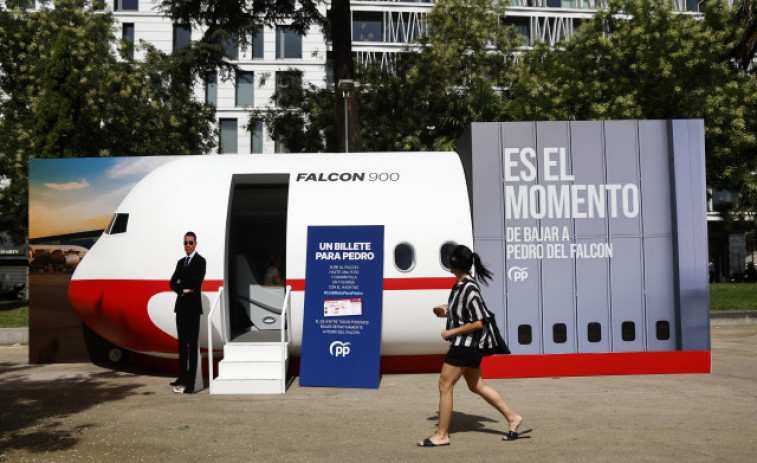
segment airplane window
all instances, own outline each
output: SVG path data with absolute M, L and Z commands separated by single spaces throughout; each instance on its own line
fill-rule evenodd
M 449 260 L 452 253 L 454 249 L 457 245 L 456 243 L 450 241 L 443 244 L 440 249 L 440 262 L 442 266 L 445 270 L 449 270 Z
M 414 249 L 409 243 L 400 243 L 395 247 L 394 254 L 394 262 L 398 270 L 405 272 L 409 272 L 413 267 L 415 262 Z
M 113 217 L 110 224 L 106 230 L 106 234 L 111 234 L 126 233 L 129 215 L 128 213 L 116 213 Z

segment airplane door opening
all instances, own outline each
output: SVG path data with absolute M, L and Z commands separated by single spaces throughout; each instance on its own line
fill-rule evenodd
M 263 335 L 265 330 L 278 330 L 281 325 L 281 310 L 285 293 L 287 217 L 289 182 L 289 174 L 241 174 L 232 176 L 227 225 L 225 284 L 231 339 L 236 339 L 242 336 L 248 338 Z

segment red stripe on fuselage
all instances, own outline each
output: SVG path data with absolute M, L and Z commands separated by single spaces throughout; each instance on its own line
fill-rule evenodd
M 69 302 L 82 321 L 104 338 L 117 345 L 139 352 L 151 352 L 173 354 L 178 353 L 176 339 L 156 327 L 148 313 L 148 303 L 151 297 L 159 293 L 171 291 L 168 280 L 72 280 L 69 285 L 68 294 Z M 202 292 L 216 292 L 224 283 L 220 280 L 206 280 L 202 287 Z
M 147 309 L 150 298 L 158 293 L 171 291 L 168 280 L 106 280 L 72 280 L 69 286 L 68 295 L 71 305 L 82 320 L 86 324 L 102 337 L 119 346 L 139 352 L 149 352 L 169 354 L 177 354 L 176 339 L 156 327 L 150 318 Z M 434 278 L 384 278 L 383 290 L 425 290 L 450 289 L 454 284 L 454 277 Z M 223 284 L 223 280 L 206 280 L 203 284 L 202 291 L 210 293 L 216 292 Z M 293 291 L 305 291 L 305 279 L 287 280 Z

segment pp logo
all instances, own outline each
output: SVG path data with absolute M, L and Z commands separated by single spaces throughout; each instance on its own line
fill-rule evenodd
M 337 357 L 341 357 L 343 358 L 347 356 L 350 352 L 350 342 L 333 341 L 331 344 L 329 349 L 330 355 Z
M 528 268 L 524 267 L 523 268 L 515 266 L 508 269 L 508 277 L 512 282 L 525 281 L 528 277 Z

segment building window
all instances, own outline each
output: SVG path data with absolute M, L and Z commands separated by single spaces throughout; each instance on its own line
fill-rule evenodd
M 122 40 L 125 45 L 125 54 L 130 58 L 134 58 L 134 36 L 135 30 L 134 23 L 123 23 L 122 36 Z
M 114 11 L 138 11 L 138 0 L 114 0 Z
M 250 128 L 251 136 L 251 146 L 250 150 L 251 154 L 259 153 L 263 153 L 263 121 L 258 120 L 251 122 Z
M 302 36 L 294 28 L 287 26 L 277 26 L 276 33 L 276 59 L 302 59 Z
M 326 83 L 331 85 L 335 84 L 334 73 L 334 65 L 332 53 L 331 51 L 327 51 L 326 58 L 326 66 L 325 70 L 326 74 Z
M 241 71 L 237 74 L 236 91 L 236 106 L 249 105 L 254 105 L 254 72 L 245 72 Z
M 505 19 L 505 25 L 514 27 L 513 35 L 521 40 L 521 46 L 530 46 L 530 23 L 528 19 L 522 18 L 516 18 L 514 19 Z
M 252 38 L 252 59 L 264 59 L 264 29 L 262 25 L 260 28 L 256 34 Z
M 224 40 L 223 44 L 225 48 L 225 53 L 229 59 L 238 60 L 239 56 L 239 47 L 238 45 L 239 41 L 237 36 L 233 36 Z
M 353 15 L 353 41 L 379 42 L 383 41 L 383 14 L 379 12 L 355 12 Z
M 402 43 L 412 42 L 421 36 L 421 29 L 422 21 L 418 19 L 412 14 L 391 12 L 391 20 L 390 24 L 386 26 L 384 40 L 385 42 Z
M 217 86 L 218 88 L 217 80 L 218 78 L 217 73 L 207 73 L 205 81 L 205 102 L 210 105 L 217 106 Z
M 186 25 L 174 24 L 173 31 L 173 50 L 175 51 L 179 50 L 183 48 L 189 44 L 191 40 L 191 28 Z
M 237 142 L 237 119 L 220 119 L 220 139 L 219 154 L 238 153 Z
M 288 148 L 282 140 L 277 139 L 275 142 L 275 153 L 288 153 L 290 152 Z
M 276 73 L 276 80 L 275 101 L 278 106 L 284 106 L 286 99 L 282 99 L 282 95 L 287 93 L 287 90 L 292 89 L 301 88 L 302 84 L 302 75 L 301 71 L 281 71 Z

